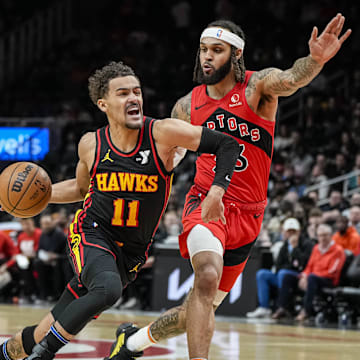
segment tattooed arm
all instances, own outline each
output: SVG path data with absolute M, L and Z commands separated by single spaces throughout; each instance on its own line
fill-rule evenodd
M 319 73 L 326 62 L 336 55 L 343 43 L 351 34 L 351 30 L 347 30 L 339 39 L 344 23 L 345 19 L 341 14 L 337 14 L 328 24 L 319 37 L 317 27 L 314 27 L 309 42 L 309 47 L 310 55 L 306 57 L 298 59 L 290 69 L 283 71 L 273 68 L 263 70 L 253 75 L 249 84 L 249 91 L 254 88 L 260 92 L 260 95 L 267 96 L 288 96 L 292 94 L 302 87 L 310 83 Z
M 192 92 L 189 92 L 188 94 L 178 100 L 174 106 L 171 113 L 171 118 L 175 118 L 180 119 L 186 121 L 190 123 L 191 121 L 191 96 Z
M 256 86 L 262 87 L 262 92 L 264 95 L 277 96 L 289 96 L 296 92 L 298 89 L 307 85 L 319 74 L 323 66 L 317 62 L 309 54 L 309 56 L 296 60 L 294 64 L 290 69 L 283 71 L 273 68 L 265 69 L 257 73 L 254 80 L 262 81 L 262 85 L 261 83 Z

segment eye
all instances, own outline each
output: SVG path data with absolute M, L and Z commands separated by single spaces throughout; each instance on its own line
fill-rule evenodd
M 203 47 L 201 47 L 200 50 L 202 52 L 206 52 L 207 50 L 207 48 Z
M 220 48 L 215 48 L 214 51 L 216 53 L 221 53 L 222 51 L 222 49 Z

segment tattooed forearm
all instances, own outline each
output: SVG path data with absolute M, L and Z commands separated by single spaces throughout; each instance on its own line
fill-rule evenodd
M 19 340 L 15 337 L 12 337 L 7 343 L 7 351 L 10 358 L 14 360 L 19 359 L 25 358 L 27 356 L 24 351 L 23 347 Z
M 264 87 L 268 93 L 281 96 L 288 95 L 293 93 L 300 88 L 308 84 L 321 72 L 322 66 L 314 60 L 310 56 L 298 59 L 294 64 L 293 67 L 285 71 L 275 70 L 271 72 L 265 77 L 264 82 Z
M 153 338 L 157 341 L 167 339 L 172 337 L 177 336 L 185 332 L 186 329 L 185 324 L 185 313 L 186 311 L 184 306 L 182 305 L 169 310 L 162 315 L 152 324 L 150 328 Z
M 171 115 L 172 118 L 176 118 L 190 122 L 191 120 L 191 92 L 185 96 L 179 99 L 176 103 L 172 110 Z

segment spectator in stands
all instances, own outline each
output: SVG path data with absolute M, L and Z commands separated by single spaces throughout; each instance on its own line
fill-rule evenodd
M 42 232 L 40 238 L 37 256 L 35 263 L 35 268 L 38 273 L 38 279 L 39 299 L 43 301 L 49 300 L 52 301 L 58 299 L 65 285 L 64 264 L 66 260 L 66 255 L 65 251 L 66 245 L 66 237 L 62 230 L 56 227 L 55 223 L 50 214 L 43 214 L 40 219 L 40 225 Z
M 350 203 L 349 207 L 342 211 L 342 215 L 343 215 L 349 218 L 350 216 L 350 208 L 354 206 L 356 206 L 360 207 L 360 193 L 357 193 L 357 192 L 353 194 L 350 199 Z
M 52 214 L 52 217 L 55 222 L 56 226 L 63 231 L 66 236 L 68 235 L 68 230 L 69 224 L 68 219 L 68 215 L 65 207 L 61 207 L 58 212 Z
M 320 207 L 323 212 L 323 221 L 327 223 L 335 223 L 336 220 L 343 210 L 347 208 L 348 207 L 342 196 L 341 192 L 336 190 L 332 190 L 330 194 L 329 203 L 326 204 Z
M 20 295 L 23 296 L 25 301 L 32 301 L 37 293 L 36 281 L 34 275 L 34 262 L 38 248 L 41 234 L 41 230 L 35 227 L 34 219 L 30 218 L 25 219 L 20 219 L 20 222 L 22 229 L 17 238 L 17 254 L 16 258 L 19 271 L 19 275 L 21 283 Z
M 311 199 L 313 199 L 314 203 L 317 204 L 319 200 L 319 193 L 316 191 L 311 191 L 306 195 Z
M 288 310 L 294 293 L 299 289 L 305 291 L 304 302 L 304 306 L 295 319 L 301 322 L 313 314 L 313 300 L 315 295 L 324 287 L 331 287 L 337 285 L 339 281 L 342 267 L 345 261 L 345 254 L 343 249 L 332 240 L 332 230 L 330 226 L 326 224 L 320 224 L 317 229 L 318 244 L 313 249 L 309 260 L 305 269 L 297 279 L 292 276 L 284 276 L 282 286 L 280 290 L 279 301 L 280 306 L 273 315 L 273 319 L 279 319 L 289 314 Z
M 317 153 L 315 161 L 314 166 L 318 166 L 321 170 L 321 172 L 325 172 L 326 167 L 327 163 L 327 157 L 322 153 Z
M 283 225 L 283 237 L 284 241 L 276 258 L 275 265 L 275 273 L 268 269 L 259 269 L 256 276 L 258 293 L 259 307 L 255 310 L 246 314 L 247 318 L 254 318 L 267 317 L 271 315 L 270 302 L 270 292 L 271 288 L 275 288 L 280 289 L 285 275 L 291 276 L 297 278 L 299 272 L 303 270 L 310 254 L 311 246 L 307 243 L 301 243 L 300 235 L 301 231 L 300 224 L 296 218 L 287 218 Z
M 341 143 L 339 147 L 339 151 L 344 155 L 345 162 L 346 160 L 347 159 L 354 159 L 353 157 L 357 150 L 357 148 L 354 143 L 352 136 L 349 132 L 349 131 L 346 130 L 342 132 L 340 140 Z M 347 173 L 351 170 L 349 168 L 345 168 Z
M 349 220 L 347 217 L 340 215 L 336 221 L 336 227 L 337 231 L 332 237 L 336 244 L 340 245 L 343 249 L 347 249 L 353 252 L 354 255 L 358 255 L 359 246 L 360 242 L 360 236 L 356 230 L 356 228 L 352 226 L 349 226 Z
M 334 163 L 330 163 L 327 167 L 325 171 L 326 176 L 331 179 L 332 179 L 345 174 L 350 171 L 347 164 L 347 159 L 345 155 L 340 152 L 336 154 Z M 341 191 L 343 186 L 342 182 L 332 185 L 332 190 L 336 190 Z
M 168 244 L 174 244 L 178 245 L 178 235 L 180 234 L 182 227 L 181 223 L 181 219 L 175 210 L 170 210 L 165 213 L 163 223 L 166 236 L 163 240 L 163 243 Z
M 15 281 L 16 275 L 16 269 L 14 268 L 15 262 L 16 248 L 11 237 L 4 232 L 0 230 L 0 296 L 2 301 L 8 301 L 13 294 L 12 289 L 15 285 Z
M 356 192 L 358 193 L 355 193 L 351 196 L 350 203 L 351 206 L 356 206 L 354 205 L 360 206 L 360 193 Z
M 279 127 L 279 132 L 275 138 L 274 141 L 274 148 L 277 153 L 282 154 L 284 151 L 285 153 L 282 155 L 286 155 L 286 152 L 290 146 L 291 146 L 293 142 L 293 138 L 291 138 L 289 131 L 289 127 L 285 124 L 280 124 Z
M 324 185 L 328 179 L 324 172 L 324 170 L 320 165 L 316 164 L 312 167 L 311 173 L 311 177 L 310 177 L 308 185 L 310 186 L 314 185 L 318 185 L 321 186 L 318 191 L 318 196 L 319 200 L 327 199 L 326 198 L 328 194 L 329 189 L 329 185 Z
M 348 217 L 350 222 L 350 226 L 356 227 L 355 228 L 358 234 L 360 234 L 360 206 L 354 205 L 356 206 L 352 206 L 349 210 L 349 215 Z M 343 214 L 344 216 L 344 213 Z
M 316 242 L 317 244 L 317 238 L 316 234 L 317 228 L 322 222 L 322 216 L 323 214 L 320 208 L 314 208 L 310 210 L 307 223 L 307 236 L 310 241 L 315 245 Z

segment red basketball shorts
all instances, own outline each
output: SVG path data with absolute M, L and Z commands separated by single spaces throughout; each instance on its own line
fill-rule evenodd
M 255 242 L 260 230 L 266 204 L 266 202 L 254 203 L 241 203 L 224 200 L 226 224 L 225 226 L 221 221 L 204 223 L 201 217 L 201 203 L 206 195 L 200 192 L 194 184 L 187 194 L 182 219 L 184 231 L 179 237 L 179 243 L 181 255 L 185 258 L 189 258 L 187 246 L 187 237 L 192 228 L 198 224 L 202 225 L 209 229 L 213 234 L 217 238 L 221 241 L 224 251 L 223 257 L 224 263 L 222 277 L 220 281 L 219 289 L 225 292 L 229 292 L 234 284 L 239 275 L 243 272 L 245 266 L 252 246 Z

